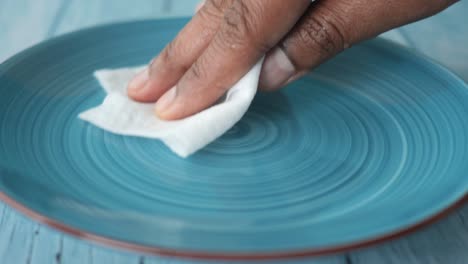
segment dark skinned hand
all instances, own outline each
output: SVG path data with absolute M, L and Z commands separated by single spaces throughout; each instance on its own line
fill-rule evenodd
M 260 89 L 270 91 L 278 89 L 352 45 L 394 28 L 432 15 L 441 11 L 457 1 L 451 0 L 320 0 L 313 2 L 306 0 L 207 0 L 192 19 L 181 31 L 178 35 L 152 62 L 147 70 L 137 75 L 129 85 L 128 94 L 133 100 L 144 102 L 156 102 L 156 113 L 161 119 L 171 120 L 183 118 L 196 113 L 212 105 L 256 63 L 262 56 L 266 54 L 260 78 Z

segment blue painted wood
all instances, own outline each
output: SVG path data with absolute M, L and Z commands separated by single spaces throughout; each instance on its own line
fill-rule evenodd
M 57 23 L 56 27 L 53 33 L 55 35 L 71 31 L 85 27 L 114 22 L 120 22 L 124 21 L 173 17 L 191 15 L 195 9 L 198 0 L 185 0 L 182 4 L 175 1 L 161 0 L 139 0 L 135 1 L 121 0 L 112 1 L 106 0 L 99 0 L 95 1 L 87 0 L 83 1 L 75 0 L 70 0 L 67 8 L 64 12 L 63 19 Z
M 380 37 L 382 37 L 386 39 L 391 40 L 404 46 L 409 46 L 409 43 L 405 36 L 405 35 L 402 34 L 401 29 L 393 29 L 395 30 L 391 30 L 380 35 Z
M 1 239 L 0 242 L 0 255 L 5 259 L 19 263 L 27 263 L 30 258 L 30 250 L 33 244 L 33 236 L 35 228 L 38 225 L 33 223 L 29 220 L 17 215 L 14 211 L 5 208 L 2 216 L 0 234 Z
M 58 232 L 49 232 L 48 228 L 41 225 L 35 225 L 34 233 L 29 235 L 32 235 L 33 242 L 31 246 L 27 251 L 31 253 L 29 258 L 31 264 L 53 263 L 56 259 L 57 254 L 60 250 L 61 236 Z M 31 225 L 31 222 L 26 222 L 25 225 Z
M 435 264 L 439 263 L 462 264 L 468 263 L 468 204 L 457 212 L 451 215 L 445 219 L 425 229 L 400 239 L 374 247 L 354 252 L 351 256 L 352 262 L 357 264 L 366 263 L 415 263 L 426 264 L 431 263 Z
M 468 25 L 468 1 L 460 1 L 438 15 L 434 16 L 430 18 L 404 27 L 401 31 L 407 39 L 411 40 L 410 43 L 414 48 L 441 63 L 450 68 L 462 77 L 466 81 L 468 81 L 468 33 L 467 29 Z
M 86 241 L 82 241 L 78 239 L 68 236 L 61 236 L 62 246 L 60 253 L 60 262 L 70 264 L 93 263 L 125 264 L 130 263 L 138 264 L 140 262 L 141 256 L 117 250 L 102 247 L 91 244 Z M 56 259 L 57 261 L 57 254 Z
M 98 24 L 140 19 L 190 15 L 198 0 L 173 1 L 169 0 L 96 0 L 0 0 L 0 62 L 24 48 L 52 36 L 81 28 Z M 137 254 L 104 247 L 70 237 L 32 221 L 0 203 L 0 263 L 11 264 L 31 263 L 35 264 L 52 263 L 136 263 L 166 264 L 193 263 L 206 263 L 203 261 L 193 261 L 151 256 L 141 256 Z M 430 227 L 409 236 L 374 247 L 352 252 L 346 255 L 330 256 L 322 258 L 299 260 L 293 263 L 468 263 L 468 204 L 451 216 Z M 468 2 L 462 1 L 445 12 L 427 20 L 407 26 L 402 29 L 389 32 L 383 35 L 404 45 L 408 45 L 443 63 L 468 80 L 468 28 Z M 266 263 L 286 263 L 284 262 L 262 262 Z
M 57 14 L 61 7 L 63 0 L 0 0 L 0 63 L 9 56 L 14 54 L 27 47 L 37 43 L 47 37 L 50 25 L 55 21 Z

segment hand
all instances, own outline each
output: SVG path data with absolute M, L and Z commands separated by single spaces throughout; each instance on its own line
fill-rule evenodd
M 260 77 L 260 88 L 264 90 L 275 90 L 296 79 L 309 70 L 354 44 L 377 35 L 392 28 L 421 19 L 441 11 L 456 1 L 452 0 L 319 0 L 312 3 L 308 0 L 207 0 L 190 22 L 186 25 L 178 35 L 152 62 L 147 70 L 137 75 L 129 85 L 128 95 L 139 102 L 156 102 L 156 114 L 163 119 L 180 119 L 200 111 L 212 105 L 256 63 L 263 55 L 267 54 Z

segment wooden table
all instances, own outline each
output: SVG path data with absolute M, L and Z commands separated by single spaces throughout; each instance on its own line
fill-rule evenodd
M 0 0 L 0 62 L 25 48 L 43 40 L 63 33 L 98 24 L 141 19 L 170 17 L 191 15 L 198 0 L 171 1 L 166 0 Z M 201 261 L 193 261 L 141 255 L 100 246 L 65 235 L 30 220 L 0 202 L 0 264 L 50 264 L 57 263 L 70 264 L 75 263 L 80 264 L 93 263 L 100 264 L 123 263 L 141 264 L 146 263 L 168 264 L 189 263 L 205 263 Z M 284 262 L 280 263 L 420 263 L 463 264 L 468 263 L 468 204 L 448 217 L 430 226 L 408 236 L 372 247 L 333 256 Z M 384 34 L 384 36 L 419 51 L 449 67 L 468 82 L 468 2 L 461 1 L 446 11 L 434 17 Z

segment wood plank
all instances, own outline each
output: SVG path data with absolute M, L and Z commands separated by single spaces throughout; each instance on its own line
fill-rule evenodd
M 402 34 L 401 29 L 397 28 L 384 33 L 380 35 L 380 37 L 393 41 L 400 44 L 404 46 L 410 46 L 410 44 L 406 38 L 405 35 Z
M 77 239 L 66 236 L 62 236 L 62 240 L 61 245 L 62 243 L 61 251 L 57 252 L 59 253 L 57 259 L 61 260 L 59 263 L 68 264 L 78 264 L 93 263 L 92 252 L 91 246 L 87 243 L 81 243 Z
M 134 1 L 122 0 L 98 0 L 94 1 L 90 0 L 69 0 L 70 4 L 64 12 L 63 18 L 56 27 L 53 33 L 55 35 L 75 30 L 80 28 L 93 26 L 101 24 L 135 20 L 151 19 L 168 17 L 187 16 L 191 15 L 198 1 L 194 0 L 185 0 L 183 4 L 168 0 L 138 0 Z
M 394 241 L 366 249 L 351 253 L 351 261 L 356 264 L 373 263 L 393 263 L 436 264 L 468 264 L 468 205 L 467 203 L 463 208 L 444 219 L 427 228 L 413 234 Z
M 1 45 L 0 52 L 0 63 L 12 55 L 23 49 L 39 42 L 47 37 L 50 25 L 55 21 L 57 12 L 66 1 L 58 0 L 2 0 L 0 3 L 0 41 Z
M 31 261 L 27 263 L 35 264 L 52 263 L 56 263 L 57 254 L 60 250 L 60 243 L 62 235 L 57 232 L 53 232 L 48 228 L 44 226 L 27 222 L 26 225 L 31 225 L 35 226 L 35 231 L 31 234 L 34 242 L 31 249 L 23 249 L 24 251 L 29 253 L 28 259 Z
M 417 50 L 438 61 L 454 71 L 466 81 L 468 81 L 468 32 L 467 28 L 468 22 L 468 1 L 460 1 L 442 12 L 428 19 L 414 23 L 410 25 L 403 27 L 401 31 Z
M 27 263 L 30 259 L 30 251 L 34 242 L 33 237 L 35 226 L 27 219 L 6 207 L 5 206 L 0 223 L 0 253 L 1 259 L 7 263 Z
M 91 255 L 94 263 L 98 263 L 121 264 L 144 264 L 140 262 L 141 257 L 134 253 L 130 253 L 114 249 L 106 248 L 99 246 L 93 245 L 91 251 Z M 72 243 L 79 243 L 81 242 L 76 240 Z
M 293 260 L 285 260 L 275 261 L 271 260 L 265 261 L 245 261 L 241 262 L 237 261 L 208 261 L 200 260 L 178 259 L 166 257 L 142 257 L 140 264 L 215 264 L 213 263 L 220 264 L 348 264 L 343 256 L 326 256 L 328 257 L 312 258 L 305 258 Z
M 57 19 L 56 14 L 62 7 L 63 0 L 2 0 L 0 3 L 0 39 L 2 46 L 0 50 L 0 63 L 9 57 L 20 51 L 41 41 L 49 36 L 49 30 L 50 26 Z M 44 248 L 53 247 L 50 242 L 43 244 L 42 236 L 35 235 L 40 228 L 38 224 L 33 222 L 12 210 L 1 202 L 0 205 L 1 214 L 0 229 L 0 258 L 3 263 L 53 263 L 51 262 L 41 262 L 51 260 L 46 255 L 47 250 L 38 251 L 33 255 L 33 248 L 38 247 Z
M 202 0 L 184 0 L 183 5 L 182 2 L 181 2 L 170 0 L 165 0 L 165 2 L 163 10 L 169 12 L 168 16 L 173 17 L 177 17 L 192 16 L 197 5 Z

